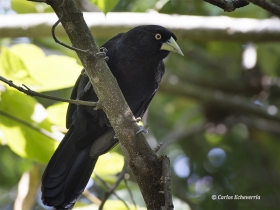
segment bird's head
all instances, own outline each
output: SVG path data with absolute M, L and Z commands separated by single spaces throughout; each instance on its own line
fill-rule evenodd
M 139 26 L 132 29 L 127 33 L 127 37 L 138 37 L 135 39 L 127 39 L 127 41 L 132 41 L 135 43 L 129 43 L 133 51 L 141 51 L 141 55 L 143 53 L 147 56 L 151 56 L 151 57 L 155 56 L 161 59 L 165 58 L 169 53 L 170 52 L 174 52 L 179 54 L 183 56 L 184 55 L 177 43 L 176 41 L 177 39 L 175 35 L 169 30 L 161 26 L 155 25 L 146 25 L 142 26 Z

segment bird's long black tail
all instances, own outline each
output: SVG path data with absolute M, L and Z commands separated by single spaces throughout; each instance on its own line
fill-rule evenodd
M 92 172 L 98 158 L 91 158 L 89 154 L 91 145 L 89 145 L 83 148 L 77 148 L 77 141 L 83 142 L 83 138 L 88 138 L 88 135 L 84 136 L 79 135 L 79 133 L 75 133 L 74 127 L 72 126 L 67 133 L 60 144 L 49 162 L 48 166 L 46 168 L 42 178 L 42 200 L 44 204 L 49 206 L 53 206 L 57 209 L 71 209 L 77 200 L 80 196 L 87 184 Z

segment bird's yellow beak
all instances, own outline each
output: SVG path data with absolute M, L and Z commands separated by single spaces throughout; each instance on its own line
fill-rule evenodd
M 184 56 L 183 52 L 182 51 L 175 40 L 174 39 L 172 36 L 171 38 L 164 43 L 162 45 L 160 49 L 160 50 L 164 50 L 177 53 L 183 56 Z

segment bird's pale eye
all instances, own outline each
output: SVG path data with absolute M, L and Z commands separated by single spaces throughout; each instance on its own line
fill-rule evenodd
M 161 34 L 157 33 L 156 35 L 155 33 L 155 38 L 156 40 L 160 40 L 162 38 Z

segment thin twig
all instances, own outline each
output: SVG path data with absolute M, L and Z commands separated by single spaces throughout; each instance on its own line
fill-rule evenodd
M 132 202 L 135 207 L 136 210 L 137 210 L 137 206 L 135 201 L 131 190 L 128 184 L 128 182 L 126 177 L 125 175 L 124 182 L 125 184 L 127 189 L 128 189 L 129 194 Z
M 50 132 L 44 129 L 38 127 L 26 121 L 15 116 L 5 112 L 1 110 L 0 111 L 0 115 L 1 115 L 15 121 L 32 129 L 35 131 L 39 132 L 40 133 L 45 136 L 54 140 L 61 140 L 59 139 Z
M 124 165 L 122 170 L 117 180 L 109 189 L 105 194 L 101 203 L 99 207 L 99 210 L 102 210 L 105 203 L 111 194 L 113 194 L 115 190 L 120 183 L 124 178 L 128 165 L 128 162 L 126 161 L 124 161 Z
M 92 106 L 101 108 L 99 107 L 101 106 L 99 102 L 95 102 L 76 100 L 68 99 L 57 97 L 51 96 L 36 92 L 32 90 L 25 85 L 23 83 L 23 87 L 15 85 L 12 80 L 8 80 L 5 78 L 1 76 L 0 77 L 0 81 L 1 81 L 9 85 L 9 86 L 14 88 L 30 96 L 35 96 L 52 100 L 57 101 L 70 103 L 78 105 Z
M 62 4 L 61 5 L 62 9 L 63 8 L 62 12 L 63 10 L 63 12 L 57 21 L 52 27 L 52 36 L 56 43 L 57 43 L 65 47 L 74 51 L 78 51 L 80 52 L 87 53 L 90 51 L 88 50 L 84 50 L 73 47 L 66 44 L 57 39 L 56 35 L 55 34 L 55 29 L 56 27 L 60 22 L 63 17 L 64 13 L 64 7 L 65 0 L 63 0 Z
M 92 193 L 88 190 L 85 190 L 82 194 L 93 203 L 99 205 L 101 204 L 101 200 L 98 198 Z
M 109 189 L 112 187 L 105 181 L 96 173 L 95 174 L 96 178 L 99 179 L 106 188 Z M 118 195 L 114 190 L 113 193 L 111 194 L 113 194 L 121 201 L 122 201 L 128 210 L 130 209 L 126 202 L 120 197 Z

